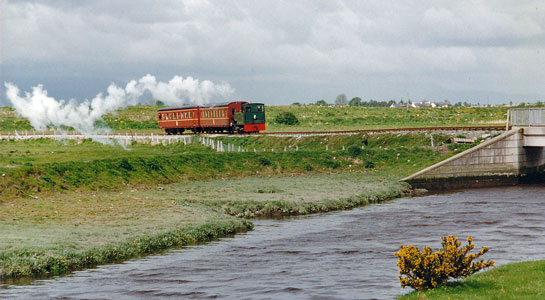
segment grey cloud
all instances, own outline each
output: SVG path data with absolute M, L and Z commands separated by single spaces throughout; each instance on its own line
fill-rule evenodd
M 292 94 L 304 94 L 304 91 L 296 91 L 298 84 L 306 89 L 312 86 L 326 94 L 337 86 L 346 93 L 360 94 L 364 98 L 397 98 L 411 88 L 414 95 L 424 95 L 432 88 L 439 95 L 446 87 L 459 86 L 464 89 L 485 89 L 499 93 L 528 92 L 545 94 L 545 88 L 534 79 L 545 77 L 542 49 L 545 45 L 545 3 L 538 1 L 413 1 L 170 1 L 5 1 L 2 62 L 12 65 L 59 64 L 59 77 L 71 65 L 82 65 L 82 72 L 98 72 L 128 65 L 139 72 L 126 81 L 152 71 L 160 76 L 172 76 L 177 68 L 184 76 L 197 74 L 245 84 L 260 81 L 260 85 L 291 86 L 288 90 L 284 89 L 275 97 L 263 88 L 263 96 L 256 89 L 233 86 L 241 92 L 250 91 L 252 97 L 285 98 Z M 169 66 L 165 75 L 146 68 L 150 66 Z M 404 88 L 378 88 L 381 79 Z M 375 87 L 367 86 L 370 77 Z M 467 81 L 468 77 L 480 80 Z

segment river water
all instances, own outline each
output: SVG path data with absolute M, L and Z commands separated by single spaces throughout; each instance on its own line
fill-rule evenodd
M 210 298 L 229 299 L 392 299 L 397 295 L 410 291 L 401 289 L 397 277 L 397 261 L 393 255 L 400 244 L 439 247 L 441 235 L 454 234 L 464 240 L 469 235 L 473 236 L 476 247 L 487 246 L 492 248 L 485 258 L 494 260 L 499 264 L 544 258 L 545 240 L 545 186 L 532 185 L 503 188 L 476 189 L 445 194 L 399 199 L 386 203 L 345 211 L 275 220 L 257 220 L 254 231 L 210 243 L 167 252 L 144 258 L 73 273 L 67 276 L 35 281 L 28 285 L 0 285 L 0 297 L 24 299 L 202 299 Z

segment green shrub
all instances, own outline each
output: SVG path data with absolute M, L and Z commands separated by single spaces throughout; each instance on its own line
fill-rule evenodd
M 261 166 L 267 166 L 271 165 L 271 161 L 268 158 L 264 157 L 260 157 L 259 156 L 258 161 Z
M 353 157 L 357 157 L 358 156 L 362 153 L 362 149 L 357 145 L 350 145 L 347 149 L 349 155 Z
M 132 171 L 136 170 L 134 168 L 128 160 L 127 158 L 122 158 L 119 163 L 119 168 L 122 169 L 129 171 Z
M 290 125 L 295 125 L 299 124 L 299 120 L 297 118 L 293 113 L 289 112 L 281 112 L 280 114 L 276 116 L 275 121 L 277 124 Z
M 434 288 L 445 283 L 450 279 L 464 278 L 484 269 L 494 265 L 494 261 L 490 260 L 485 262 L 484 259 L 474 262 L 475 259 L 485 254 L 489 249 L 484 247 L 476 254 L 469 254 L 470 251 L 474 249 L 471 236 L 467 238 L 468 245 L 460 248 L 461 244 L 455 235 L 450 235 L 447 237 L 442 237 L 442 247 L 433 253 L 431 247 L 424 247 L 421 253 L 419 249 L 412 245 L 405 247 L 402 244 L 399 251 L 394 254 L 399 258 L 397 265 L 400 269 L 399 274 L 399 278 L 402 288 L 408 286 L 418 290 L 422 290 Z
M 375 164 L 371 161 L 366 161 L 365 164 L 365 168 L 374 168 L 375 166 Z

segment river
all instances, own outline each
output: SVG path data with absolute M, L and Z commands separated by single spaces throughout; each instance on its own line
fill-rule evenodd
M 0 297 L 23 299 L 207 299 L 391 299 L 410 290 L 401 290 L 397 276 L 396 258 L 392 254 L 398 250 L 400 244 L 439 247 L 441 235 L 455 234 L 463 241 L 469 235 L 473 236 L 475 247 L 488 246 L 491 250 L 484 258 L 495 260 L 499 264 L 544 258 L 545 240 L 545 185 L 522 185 L 513 187 L 477 189 L 444 194 L 398 199 L 381 204 L 368 206 L 352 210 L 274 220 L 256 220 L 254 231 L 202 245 L 188 247 L 118 264 L 113 264 L 45 280 L 37 280 L 27 285 L 0 285 Z

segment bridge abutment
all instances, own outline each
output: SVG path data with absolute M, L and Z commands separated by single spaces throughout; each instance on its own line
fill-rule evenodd
M 536 143 L 535 134 L 536 130 L 527 131 L 527 128 L 514 128 L 494 138 L 416 173 L 401 180 L 407 182 L 416 188 L 425 188 L 431 190 L 442 190 L 473 187 L 480 187 L 506 185 L 513 185 L 539 177 L 543 172 L 545 164 L 545 130 L 539 138 L 543 138 L 543 144 Z M 530 135 L 532 144 L 526 144 Z

